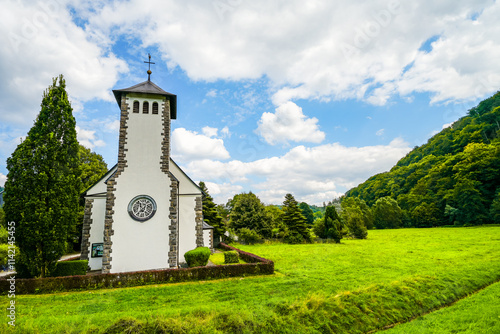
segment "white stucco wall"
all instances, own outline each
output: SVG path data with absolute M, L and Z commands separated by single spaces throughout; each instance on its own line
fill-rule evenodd
M 163 127 L 161 116 L 162 104 L 162 98 L 155 99 L 138 97 L 128 94 L 130 108 L 135 100 L 140 101 L 140 113 L 134 113 L 130 109 L 125 150 L 127 166 L 116 180 L 115 202 L 112 227 L 115 233 L 112 237 L 111 273 L 155 269 L 168 268 L 169 235 L 170 180 L 167 174 L 161 171 L 161 166 Z M 152 197 L 157 205 L 157 211 L 151 219 L 141 222 L 132 219 L 128 213 L 129 202 L 137 195 L 147 195 Z M 149 103 L 150 110 L 148 114 L 142 114 L 142 104 L 146 99 Z M 152 114 L 152 104 L 155 101 L 159 103 L 159 114 Z
M 171 162 L 170 165 L 170 170 L 179 182 L 179 262 L 185 262 L 184 255 L 189 250 L 196 248 L 196 224 L 195 220 L 196 216 L 195 208 L 196 204 L 196 197 L 201 196 L 201 191 L 184 173 L 176 164 Z
M 210 240 L 210 235 L 212 230 L 206 229 L 207 230 L 203 230 L 203 234 L 204 246 L 210 248 L 211 250 L 213 249 L 213 245 L 211 245 Z
M 104 223 L 105 216 L 106 198 L 103 198 L 94 198 L 91 217 L 92 221 L 90 232 L 90 236 L 89 240 L 90 244 L 89 249 L 89 265 L 92 270 L 98 270 L 102 269 L 102 257 L 98 257 L 92 258 L 92 243 L 103 243 L 103 239 Z

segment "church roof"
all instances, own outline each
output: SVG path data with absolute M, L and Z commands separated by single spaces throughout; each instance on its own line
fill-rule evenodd
M 152 94 L 164 96 L 170 100 L 170 107 L 171 119 L 176 119 L 177 110 L 176 109 L 176 95 L 167 92 L 152 82 L 148 80 L 148 81 L 143 82 L 128 88 L 122 89 L 113 90 L 116 100 L 120 107 L 121 101 L 121 97 L 122 93 L 133 93 Z

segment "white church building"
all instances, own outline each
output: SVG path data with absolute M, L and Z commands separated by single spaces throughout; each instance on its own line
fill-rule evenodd
M 203 222 L 202 205 L 202 191 L 181 169 L 170 157 L 170 130 L 171 120 L 177 118 L 176 95 L 167 92 L 156 85 L 148 77 L 147 81 L 125 89 L 112 90 L 121 111 L 119 137 L 118 162 L 105 176 L 85 192 L 85 207 L 82 237 L 82 249 L 81 258 L 89 261 L 90 270 L 100 270 L 104 273 L 112 273 L 171 268 L 176 268 L 184 261 L 184 253 L 199 246 L 213 248 L 212 228 Z

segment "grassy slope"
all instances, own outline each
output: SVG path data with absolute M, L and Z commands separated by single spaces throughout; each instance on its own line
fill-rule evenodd
M 424 333 L 447 334 L 457 333 L 470 334 L 493 334 L 500 333 L 500 283 L 495 283 L 476 294 L 459 301 L 450 307 L 442 309 L 419 318 L 414 321 L 398 326 L 382 333 L 391 334 L 411 334 Z
M 339 331 L 360 332 L 381 328 L 392 323 L 406 320 L 462 297 L 479 288 L 500 279 L 500 226 L 483 228 L 414 229 L 370 231 L 369 240 L 345 240 L 342 245 L 326 244 L 300 245 L 270 245 L 240 246 L 245 250 L 274 260 L 277 274 L 272 276 L 106 290 L 17 297 L 17 326 L 27 332 L 59 333 L 103 330 L 119 319 L 130 317 L 150 326 L 167 326 L 172 329 L 211 333 L 216 332 L 234 332 L 248 329 L 258 332 L 317 332 Z M 8 298 L 0 297 L 1 305 L 5 305 Z M 0 332 L 4 331 L 6 324 L 0 322 Z

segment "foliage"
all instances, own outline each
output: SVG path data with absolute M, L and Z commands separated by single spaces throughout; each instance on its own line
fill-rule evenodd
M 380 229 L 391 228 L 389 229 L 398 228 L 401 226 L 403 214 L 397 202 L 389 196 L 383 197 L 377 200 L 373 208 L 374 224 L 378 230 Z
M 311 238 L 307 227 L 306 218 L 302 214 L 297 202 L 291 194 L 287 194 L 283 203 L 283 222 L 287 229 L 287 234 L 285 237 L 285 241 L 289 243 L 297 243 L 310 242 Z
M 365 217 L 363 213 L 360 208 L 356 207 L 349 207 L 348 209 L 342 212 L 342 217 L 344 220 L 348 229 L 350 237 L 358 239 L 366 239 L 368 234 L 367 229 L 365 225 Z
M 303 215 L 306 219 L 306 221 L 308 228 L 311 228 L 313 226 L 314 218 L 314 213 L 310 206 L 306 203 L 305 202 L 301 202 L 299 205 L 299 207 Z
M 9 245 L 5 244 L 0 244 L 0 267 L 6 266 L 8 262 L 8 253 Z
M 495 199 L 493 201 L 490 210 L 490 215 L 492 219 L 495 224 L 500 224 L 500 187 L 499 187 L 496 193 Z
M 343 240 L 343 244 L 308 244 L 294 245 L 275 243 L 240 246 L 242 250 L 274 259 L 277 275 L 231 278 L 203 283 L 159 284 L 163 282 L 178 282 L 177 277 L 166 276 L 166 272 L 188 278 L 188 269 L 127 274 L 127 279 L 120 274 L 106 274 L 100 280 L 117 281 L 113 286 L 118 287 L 118 275 L 122 286 L 126 286 L 129 279 L 143 280 L 143 284 L 155 284 L 132 289 L 111 289 L 29 296 L 16 294 L 16 304 L 23 305 L 23 316 L 15 320 L 17 329 L 28 333 L 103 332 L 120 318 L 131 317 L 144 324 L 154 325 L 171 324 L 173 333 L 219 333 L 223 332 L 294 333 L 369 333 L 399 322 L 404 322 L 435 309 L 448 305 L 500 279 L 499 246 L 500 226 L 453 228 L 422 229 L 373 230 L 367 240 Z M 246 267 L 250 264 L 195 268 L 191 274 L 199 279 L 210 277 L 220 268 Z M 8 324 L 0 322 L 0 332 L 7 332 Z M 0 296 L 0 302 L 5 303 L 9 300 L 7 296 Z M 56 279 L 68 280 L 70 276 Z
M 240 241 L 245 244 L 254 244 L 260 241 L 262 238 L 256 231 L 248 229 L 249 228 L 241 228 L 237 234 L 238 236 L 238 241 Z
M 491 208 L 500 180 L 500 92 L 483 101 L 476 107 L 471 109 L 468 115 L 463 117 L 428 140 L 426 144 L 415 148 L 403 158 L 388 172 L 375 175 L 346 193 L 346 198 L 359 197 L 372 207 L 379 198 L 390 196 L 396 200 L 408 219 L 407 225 L 412 227 L 439 226 L 454 223 L 461 225 L 471 224 L 475 225 L 495 222 L 491 214 Z
M 6 244 L 8 241 L 8 237 L 9 237 L 7 229 L 2 225 L 0 225 L 0 244 Z
M 6 222 L 4 209 L 1 206 L 0 208 L 0 226 L 5 227 L 7 226 L 7 222 Z
M 229 223 L 231 228 L 238 234 L 243 227 L 254 231 L 258 234 L 264 237 L 272 237 L 272 228 L 270 224 L 269 217 L 266 215 L 265 206 L 256 195 L 251 192 L 249 193 L 244 193 L 235 195 L 232 200 L 229 201 L 227 207 L 230 207 Z
M 239 261 L 239 256 L 237 251 L 226 251 L 222 254 L 224 254 L 224 263 L 228 264 L 229 263 L 238 263 Z
M 283 216 L 284 212 L 276 205 L 265 205 L 265 211 L 269 224 L 272 233 L 271 237 L 276 238 L 283 238 L 286 234 L 287 229 L 283 222 Z
M 341 204 L 342 212 L 342 217 L 345 221 L 352 209 L 360 209 L 363 223 L 367 229 L 373 229 L 374 225 L 374 218 L 371 210 L 368 206 L 365 201 L 356 197 L 348 197 L 346 198 L 342 198 Z
M 65 82 L 61 74 L 44 93 L 40 112 L 26 139 L 18 146 L 7 162 L 8 172 L 4 196 L 5 203 L 4 208 L 7 221 L 16 221 L 16 243 L 21 251 L 21 263 L 25 265 L 33 275 L 47 276 L 54 270 L 56 262 L 66 250 L 65 243 L 72 228 L 77 224 L 78 214 L 78 203 L 81 186 L 79 155 L 79 146 L 76 138 L 75 121 L 65 88 Z
M 189 251 L 184 254 L 184 257 L 189 267 L 191 267 L 206 266 L 208 262 L 211 252 L 209 248 L 207 247 L 197 247 L 197 248 Z
M 334 206 L 327 206 L 326 208 L 324 220 L 324 231 L 322 235 L 317 235 L 323 238 L 333 239 L 336 243 L 340 243 L 340 240 L 348 233 L 345 229 L 344 222 L 340 218 Z
M 200 181 L 199 184 L 200 187 L 204 193 L 202 201 L 203 211 L 203 220 L 213 227 L 213 234 L 214 240 L 218 241 L 223 235 L 225 231 L 225 227 L 223 223 L 223 219 L 222 218 L 217 210 L 216 205 L 213 201 L 213 198 L 209 194 L 208 190 L 204 182 Z
M 55 270 L 52 272 L 51 277 L 67 276 L 80 275 L 86 275 L 88 267 L 88 260 L 74 260 L 72 261 L 63 261 L 57 262 Z

